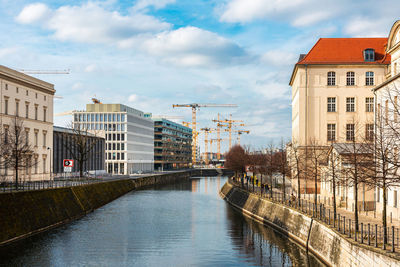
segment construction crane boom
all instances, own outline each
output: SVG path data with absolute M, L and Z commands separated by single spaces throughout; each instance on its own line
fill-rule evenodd
M 197 147 L 197 132 L 196 128 L 197 124 L 196 117 L 196 113 L 199 108 L 206 107 L 237 107 L 237 105 L 235 104 L 206 104 L 193 103 L 189 104 L 172 104 L 173 108 L 178 107 L 188 107 L 192 108 L 192 124 L 191 122 L 193 139 L 192 144 L 192 163 L 193 165 L 197 163 L 196 155 Z
M 225 130 L 229 132 L 229 150 L 231 149 L 232 145 L 232 128 L 238 126 L 245 126 L 245 124 L 241 123 L 244 120 L 232 120 L 232 114 L 230 114 L 230 118 L 228 119 L 219 119 L 219 115 L 218 113 L 218 118 L 217 120 L 213 120 L 213 122 L 217 122 L 217 126 L 220 127 L 224 127 L 228 128 Z
M 17 71 L 27 74 L 70 74 L 70 70 L 69 69 L 65 70 L 34 70 L 20 69 Z

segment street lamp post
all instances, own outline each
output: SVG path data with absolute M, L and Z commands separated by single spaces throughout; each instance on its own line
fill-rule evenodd
M 49 171 L 50 175 L 50 180 L 52 180 L 52 166 L 51 161 L 52 163 L 51 158 L 51 148 L 49 147 L 47 147 L 47 151 L 48 149 L 50 153 L 49 160 L 50 173 Z

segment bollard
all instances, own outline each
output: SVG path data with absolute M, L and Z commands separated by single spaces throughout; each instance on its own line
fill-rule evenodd
M 377 224 L 375 224 L 375 246 L 377 249 L 378 245 L 378 240 L 377 242 L 378 236 L 377 237 L 378 232 L 377 229 Z
M 370 223 L 368 223 L 368 245 L 370 245 Z
M 338 214 L 338 230 L 340 233 L 340 214 Z
M 344 215 L 343 217 L 343 223 L 344 221 L 343 226 L 343 233 L 345 236 L 346 232 L 346 226 L 345 228 L 346 224 L 346 220 Z
M 395 252 L 395 245 L 394 230 L 394 226 L 392 226 L 392 252 Z
M 351 238 L 351 225 L 352 227 L 351 221 L 351 217 L 349 220 L 349 238 Z
M 357 237 L 358 231 L 357 232 L 358 224 L 357 226 L 355 221 L 355 228 L 354 226 L 355 232 L 355 241 L 357 241 Z
M 329 226 L 331 221 L 330 209 L 328 211 L 328 221 L 329 219 L 328 224 Z
M 361 235 L 360 240 L 361 238 L 360 242 L 361 240 L 361 244 L 363 244 L 363 223 L 361 223 Z

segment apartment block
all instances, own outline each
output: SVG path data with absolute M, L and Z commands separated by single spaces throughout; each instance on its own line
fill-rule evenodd
M 153 118 L 154 124 L 154 162 L 156 170 L 164 170 L 190 167 L 192 160 L 192 129 L 182 125 L 163 118 Z

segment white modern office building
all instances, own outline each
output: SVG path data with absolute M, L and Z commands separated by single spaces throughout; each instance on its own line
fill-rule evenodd
M 86 111 L 73 111 L 73 117 L 74 125 L 78 125 L 82 128 L 87 129 L 94 134 L 104 136 L 106 140 L 105 158 L 106 160 L 106 171 L 111 174 L 117 174 L 126 175 L 153 171 L 154 167 L 154 122 L 149 118 L 144 117 L 144 113 L 140 111 L 122 104 L 106 104 L 96 103 L 94 104 L 86 104 Z

